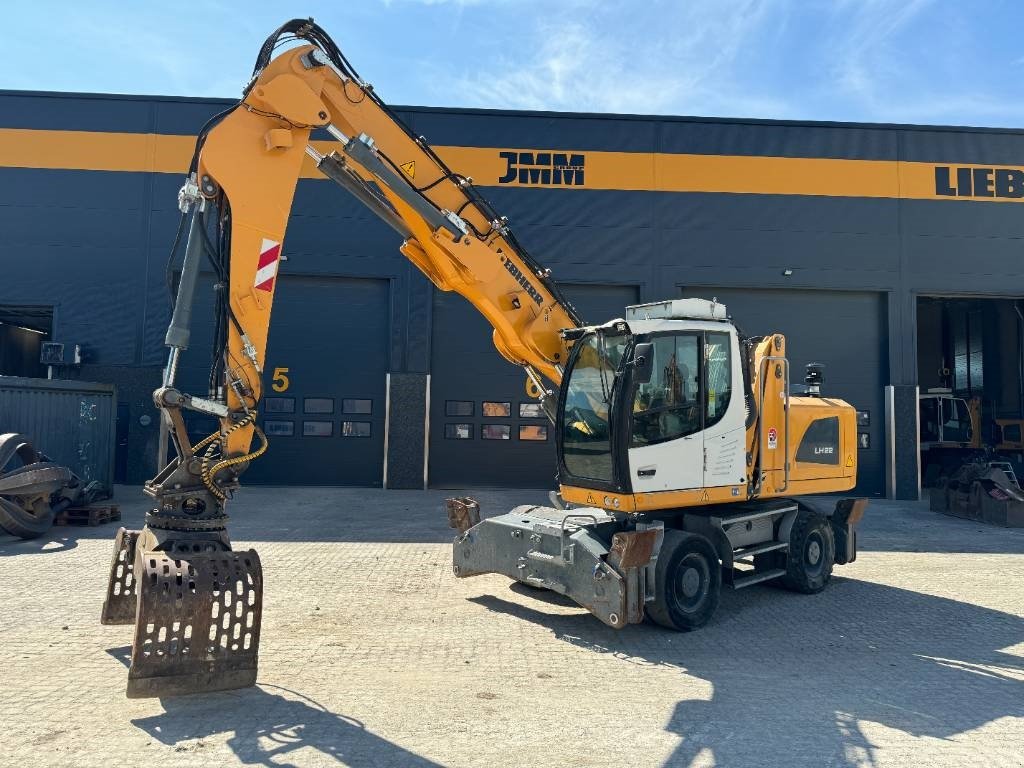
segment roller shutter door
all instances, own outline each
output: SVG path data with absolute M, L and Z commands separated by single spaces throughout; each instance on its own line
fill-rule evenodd
M 884 462 L 884 387 L 888 381 L 888 338 L 885 295 L 881 293 L 801 290 L 743 289 L 713 287 L 683 288 L 685 297 L 716 298 L 725 305 L 737 326 L 747 335 L 760 335 L 779 331 L 786 336 L 792 386 L 802 384 L 807 362 L 825 363 L 825 382 L 822 395 L 841 398 L 859 410 L 869 412 L 869 424 L 857 429 L 868 434 L 870 447 L 858 451 L 858 482 L 856 493 L 863 495 L 879 495 L 883 492 Z
M 499 356 L 491 340 L 492 328 L 466 300 L 457 294 L 438 292 L 434 295 L 432 337 L 429 455 L 429 482 L 432 487 L 511 487 L 554 488 L 556 471 L 554 437 L 547 419 L 542 415 L 530 416 L 520 406 L 530 407 L 535 401 L 525 395 L 525 373 Z M 596 323 L 623 316 L 625 305 L 637 303 L 637 287 L 615 285 L 567 285 L 563 288 L 586 322 Z
M 389 283 L 385 280 L 290 276 L 281 276 L 275 297 L 263 382 L 264 396 L 258 421 L 269 436 L 269 449 L 243 475 L 243 484 L 365 486 L 378 486 L 382 484 L 386 377 L 388 354 Z M 210 292 L 201 288 L 197 296 L 195 315 L 198 339 L 189 353 L 180 383 L 191 392 L 206 396 L 206 379 L 210 356 L 209 319 L 212 315 Z M 213 421 L 189 417 L 189 431 L 194 439 L 209 433 Z

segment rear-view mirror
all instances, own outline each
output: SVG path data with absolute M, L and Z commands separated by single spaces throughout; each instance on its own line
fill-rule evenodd
M 634 350 L 632 363 L 635 369 L 635 380 L 639 383 L 648 383 L 651 379 L 653 368 L 653 343 L 639 343 L 635 345 Z

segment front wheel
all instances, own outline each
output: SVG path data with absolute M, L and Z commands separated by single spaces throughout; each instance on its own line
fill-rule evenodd
M 817 593 L 824 589 L 830 579 L 835 559 L 834 535 L 828 518 L 801 508 L 791 530 L 789 549 L 785 556 L 786 575 L 782 579 L 783 585 L 792 590 L 807 594 Z
M 718 605 L 721 586 L 721 566 L 713 546 L 704 536 L 667 529 L 656 564 L 655 585 L 655 600 L 646 606 L 647 615 L 658 625 L 679 631 L 695 630 L 708 622 Z

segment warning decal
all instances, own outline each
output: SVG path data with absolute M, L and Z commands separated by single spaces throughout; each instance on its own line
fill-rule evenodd
M 264 238 L 262 241 L 254 284 L 254 288 L 268 292 L 272 291 L 278 268 L 281 246 L 280 242 Z
M 777 448 L 778 434 L 776 427 L 769 427 L 767 435 L 767 450 L 774 450 Z
M 409 162 L 402 164 L 399 166 L 411 179 L 415 179 L 415 161 L 409 161 Z

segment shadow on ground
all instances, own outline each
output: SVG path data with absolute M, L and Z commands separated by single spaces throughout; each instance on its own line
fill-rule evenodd
M 164 713 L 134 720 L 133 724 L 178 752 L 201 754 L 205 746 L 203 739 L 229 733 L 226 743 L 243 765 L 285 766 L 293 765 L 288 756 L 307 749 L 345 765 L 378 765 L 426 768 L 436 764 L 368 731 L 359 721 L 331 711 L 317 702 L 296 692 L 274 686 L 264 685 L 228 693 L 161 699 Z M 309 763 L 310 755 L 304 754 L 300 762 Z
M 552 612 L 546 605 L 567 605 L 563 597 L 530 589 L 515 591 L 536 598 L 532 607 L 491 595 L 470 598 L 479 605 L 547 628 L 559 639 L 598 654 L 613 654 L 627 663 L 669 666 L 713 684 L 712 699 L 679 701 L 666 727 L 682 741 L 665 765 L 688 766 L 702 753 L 710 752 L 715 765 L 856 766 L 875 765 L 875 747 L 861 727 L 866 720 L 916 736 L 947 740 L 1000 719 L 1024 717 L 1024 659 L 1004 650 L 1024 641 L 1024 619 L 962 602 L 862 581 L 836 578 L 825 593 L 807 597 L 768 587 L 725 593 L 713 622 L 696 633 L 678 634 L 647 624 L 614 631 L 585 613 Z
M 132 724 L 179 752 L 201 753 L 206 746 L 202 739 L 229 733 L 226 743 L 242 764 L 280 767 L 294 765 L 283 757 L 307 748 L 346 765 L 376 765 L 424 768 L 438 765 L 368 731 L 360 721 L 331 711 L 316 701 L 297 692 L 264 683 L 255 687 L 228 692 L 160 699 L 164 712 L 153 716 L 131 720 Z M 131 661 L 131 645 L 108 648 L 107 653 L 128 667 Z

